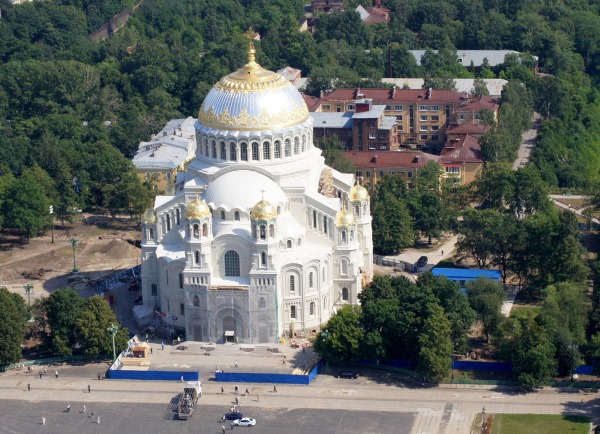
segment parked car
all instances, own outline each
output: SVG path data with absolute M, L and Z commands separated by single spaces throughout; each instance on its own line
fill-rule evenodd
M 428 262 L 428 257 L 426 256 L 420 256 L 416 264 L 418 268 L 419 267 L 424 267 Z
M 233 420 L 233 421 L 242 419 L 243 418 L 243 414 L 239 412 L 230 412 L 232 413 L 227 413 L 223 415 L 222 419 L 225 420 Z
M 256 420 L 252 418 L 240 418 L 242 419 L 237 419 L 233 421 L 233 425 L 236 426 L 242 426 L 251 427 L 256 425 Z
M 335 375 L 336 378 L 340 378 L 355 379 L 359 377 L 359 374 L 355 372 L 351 371 L 344 371 Z
M 130 283 L 129 288 L 130 291 L 137 291 L 139 288 L 139 284 L 137 280 L 135 280 Z

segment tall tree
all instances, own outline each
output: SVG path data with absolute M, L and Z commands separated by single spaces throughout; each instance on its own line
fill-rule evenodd
M 505 294 L 500 285 L 492 280 L 483 278 L 480 278 L 466 283 L 467 294 L 469 298 L 470 305 L 477 314 L 482 323 L 485 336 L 488 342 L 498 327 L 502 318 L 501 311 L 501 307 L 505 299 Z
M 83 305 L 79 314 L 75 321 L 75 324 L 78 341 L 84 353 L 90 355 L 106 355 L 112 353 L 112 335 L 107 332 L 108 327 L 112 325 L 119 326 L 115 315 L 106 301 L 101 296 L 94 296 L 87 299 Z M 128 334 L 126 329 L 119 328 L 115 336 L 115 348 L 117 354 L 127 348 Z
M 445 315 L 442 306 L 434 306 L 430 315 L 424 323 L 422 332 L 419 337 L 420 350 L 417 362 L 417 371 L 433 382 L 438 383 L 447 376 L 452 362 L 453 345 L 451 339 L 451 331 L 450 322 Z
M 360 344 L 363 338 L 363 331 L 360 325 L 360 308 L 349 305 L 344 305 L 331 317 L 327 324 L 318 335 L 314 345 L 315 351 L 329 363 L 336 364 L 356 360 L 359 355 Z
M 0 315 L 3 319 L 0 322 L 0 366 L 16 362 L 21 358 L 21 345 L 23 341 L 26 328 L 25 323 L 28 317 L 23 315 L 25 305 L 23 300 L 20 296 L 20 302 L 4 287 L 0 287 Z

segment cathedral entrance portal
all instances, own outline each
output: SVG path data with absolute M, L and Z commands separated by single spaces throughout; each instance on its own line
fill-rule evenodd
M 224 342 L 229 343 L 235 343 L 237 340 L 235 334 L 236 326 L 236 322 L 234 317 L 230 316 L 223 317 Z

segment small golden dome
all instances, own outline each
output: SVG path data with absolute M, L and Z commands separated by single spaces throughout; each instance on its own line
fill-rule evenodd
M 186 217 L 189 219 L 196 218 L 200 219 L 212 216 L 212 214 L 209 207 L 204 200 L 200 201 L 197 197 L 195 200 L 188 204 L 186 212 Z
M 250 212 L 251 219 L 256 220 L 271 220 L 277 218 L 277 209 L 271 204 L 267 201 L 263 199 L 254 206 Z
M 350 226 L 355 224 L 355 219 L 353 213 L 347 210 L 343 209 L 344 210 L 340 210 L 337 214 L 336 221 L 336 226 L 340 227 L 341 226 Z
M 357 183 L 357 184 L 353 186 L 350 192 L 350 200 L 354 201 L 359 200 L 366 200 L 369 198 L 369 194 L 366 188 L 361 185 Z
M 144 224 L 154 224 L 156 221 L 156 217 L 154 212 L 152 208 L 148 208 L 142 217 L 142 220 Z

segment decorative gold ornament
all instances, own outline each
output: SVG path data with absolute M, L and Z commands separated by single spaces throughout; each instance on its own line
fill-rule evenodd
M 337 214 L 336 219 L 336 226 L 341 227 L 346 227 L 351 226 L 355 224 L 355 218 L 352 212 L 349 211 L 345 209 L 341 209 Z
M 267 201 L 263 198 L 263 199 L 254 206 L 250 212 L 250 216 L 252 220 L 264 220 L 269 221 L 277 218 L 277 209 L 271 204 Z
M 186 211 L 186 218 L 189 219 L 195 218 L 200 219 L 207 217 L 212 217 L 212 214 L 209 207 L 203 199 L 201 202 L 197 196 L 195 200 L 188 204 Z
M 350 200 L 353 201 L 359 201 L 366 200 L 369 198 L 369 194 L 366 188 L 361 185 L 357 183 L 352 188 L 350 192 Z
M 204 125 L 209 127 L 218 128 L 222 127 L 229 129 L 233 128 L 258 130 L 271 129 L 277 127 L 284 127 L 297 124 L 303 122 L 308 116 L 308 111 L 306 107 L 299 105 L 288 111 L 283 111 L 271 114 L 264 110 L 261 110 L 260 114 L 256 116 L 251 116 L 245 107 L 238 116 L 230 115 L 229 111 L 226 107 L 219 113 L 215 113 L 212 106 L 206 113 L 201 108 L 198 119 Z

